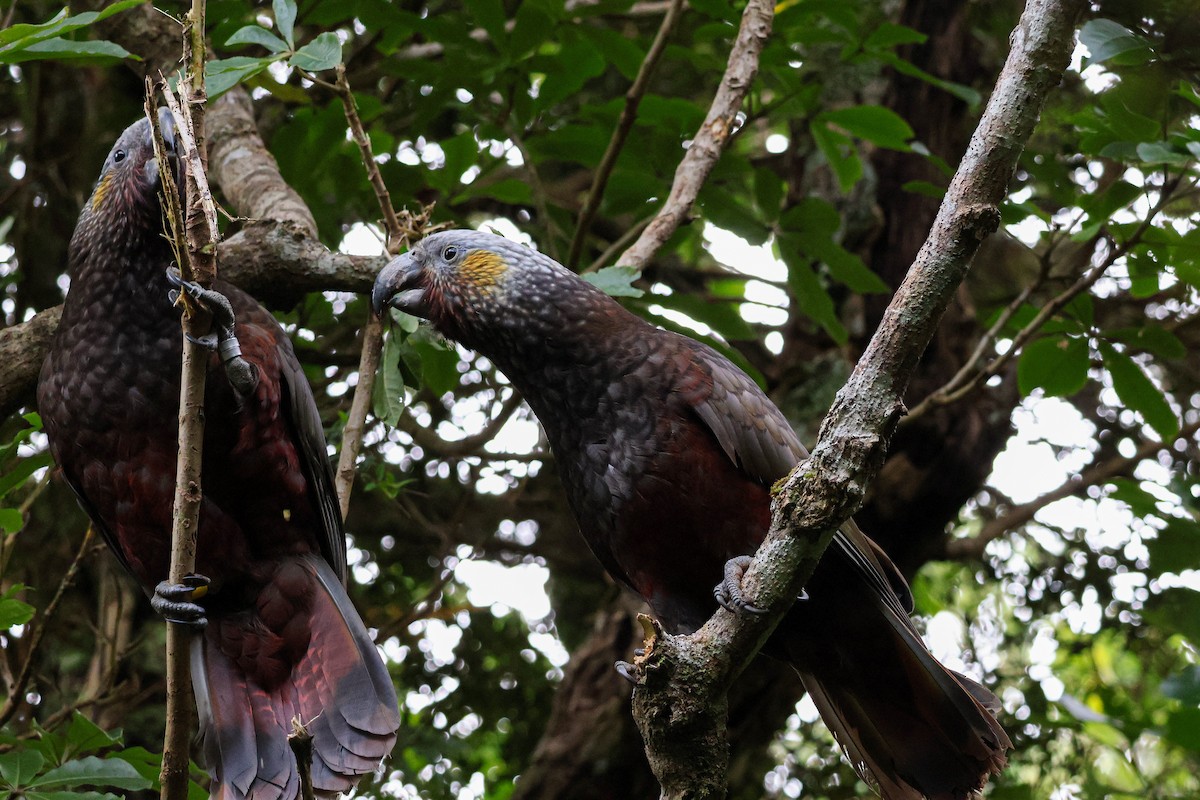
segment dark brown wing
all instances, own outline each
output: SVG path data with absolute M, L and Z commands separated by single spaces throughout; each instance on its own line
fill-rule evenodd
M 682 339 L 692 346 L 697 366 L 710 374 L 711 382 L 705 381 L 700 385 L 711 385 L 711 392 L 691 400 L 696 413 L 715 436 L 726 455 L 753 478 L 768 487 L 787 475 L 808 453 L 783 415 L 749 376 L 711 348 L 688 339 Z M 912 596 L 906 581 L 884 552 L 857 527 L 853 520 L 848 520 L 834 537 L 834 544 L 903 619 L 913 608 Z
M 280 412 L 286 420 L 291 436 L 301 455 L 303 471 L 311 489 L 313 501 L 320 517 L 322 530 L 318 540 L 321 554 L 333 568 L 344 584 L 347 578 L 347 568 L 345 535 L 322 423 L 315 398 L 288 336 L 272 315 L 247 293 L 223 281 L 218 281 L 216 288 L 231 300 L 239 325 L 255 325 L 269 332 L 276 348 L 281 391 Z

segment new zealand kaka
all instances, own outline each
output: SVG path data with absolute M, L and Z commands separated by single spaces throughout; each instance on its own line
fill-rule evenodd
M 395 691 L 383 662 L 346 593 L 346 546 L 316 403 L 288 337 L 269 312 L 237 287 L 218 281 L 214 291 L 183 287 L 212 310 L 221 333 L 221 358 L 212 355 L 206 387 L 202 506 L 199 521 L 196 570 L 203 575 L 183 586 L 167 584 L 175 484 L 182 339 L 179 311 L 167 294 L 179 284 L 158 198 L 163 165 L 155 159 L 149 122 L 143 118 L 125 130 L 111 150 L 92 195 L 83 208 L 69 248 L 70 287 L 57 336 L 41 372 L 37 399 L 54 459 L 90 518 L 121 562 L 168 617 L 196 627 L 191 649 L 192 672 L 205 756 L 215 798 L 296 798 L 299 791 L 297 764 L 286 739 L 295 717 L 313 734 L 313 783 L 323 796 L 351 789 L 361 775 L 374 771 L 392 748 L 399 722 Z M 159 118 L 169 141 L 173 127 L 165 109 Z
M 378 276 L 372 295 L 376 312 L 390 306 L 431 321 L 438 331 L 490 358 L 522 394 L 544 427 L 575 516 L 591 549 L 614 577 L 641 595 L 668 628 L 688 633 L 714 614 L 718 602 L 739 607 L 739 565 L 759 546 L 770 524 L 770 487 L 807 455 L 782 414 L 747 375 L 707 345 L 652 326 L 552 259 L 501 237 L 473 231 L 449 231 L 430 236 L 393 261 Z M 888 800 L 964 800 L 1004 766 L 1010 741 L 991 713 L 999 704 L 988 690 L 942 667 L 929 652 L 908 618 L 913 603 L 907 584 L 883 552 L 851 522 L 838 533 L 804 590 L 764 649 L 794 665 L 827 724 L 862 777 Z M 732 577 L 721 582 L 728 562 Z

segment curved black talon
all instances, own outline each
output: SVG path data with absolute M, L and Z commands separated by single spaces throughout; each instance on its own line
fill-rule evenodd
M 206 309 L 212 316 L 213 331 L 200 337 L 187 334 L 188 340 L 217 353 L 226 371 L 227 377 L 240 397 L 248 397 L 258 385 L 258 368 L 243 358 L 239 342 L 235 333 L 235 319 L 232 306 L 227 297 L 218 291 L 207 289 L 194 282 L 185 281 L 177 269 L 171 266 L 166 273 L 168 282 L 178 288 L 169 290 L 169 297 L 173 303 L 177 301 L 181 292 Z
M 202 575 L 192 574 L 184 577 L 183 582 L 176 584 L 165 581 L 158 583 L 151 599 L 151 605 L 166 621 L 186 626 L 197 632 L 202 631 L 207 625 L 206 611 L 203 607 L 194 602 L 206 593 L 210 580 Z
M 637 674 L 639 670 L 635 665 L 625 661 L 617 661 L 614 666 L 618 674 L 635 686 L 640 682 Z
M 722 607 L 734 613 L 745 613 L 755 615 L 760 615 L 766 613 L 766 609 L 759 608 L 745 600 L 742 592 L 741 583 L 745 572 L 752 560 L 750 556 L 745 555 L 732 558 L 727 561 L 724 568 L 724 579 L 714 587 L 714 596 L 718 603 Z

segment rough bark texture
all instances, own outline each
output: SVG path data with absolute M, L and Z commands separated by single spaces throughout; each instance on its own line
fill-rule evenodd
M 724 715 L 726 691 L 798 593 L 838 526 L 859 507 L 868 485 L 881 468 L 889 436 L 901 414 L 904 390 L 944 311 L 959 286 L 981 241 L 999 226 L 999 208 L 1025 142 L 1031 134 L 1046 96 L 1059 80 L 1071 53 L 1074 26 L 1085 5 L 1079 0 L 1031 0 L 1012 38 L 1012 48 L 987 108 L 939 210 L 934 226 L 845 387 L 840 392 L 823 424 L 813 455 L 789 476 L 774 503 L 772 528 L 743 580 L 748 601 L 772 612 L 760 617 L 738 616 L 722 610 L 692 636 L 670 636 L 658 629 L 649 642 L 642 678 L 634 696 L 635 715 L 647 743 L 647 752 L 665 798 L 718 798 L 726 793 Z
M 990 473 L 992 461 L 1009 437 L 1008 413 L 1018 400 L 1014 381 L 1008 380 L 967 404 L 941 409 L 910 425 L 903 425 L 892 439 L 888 458 L 857 517 L 860 526 L 887 550 L 905 574 L 910 575 L 942 547 L 946 528 Z M 939 184 L 945 180 L 929 160 L 913 154 L 881 149 L 871 159 L 878 178 L 877 200 L 884 227 L 867 256 L 867 262 L 892 288 L 900 285 L 939 209 L 937 199 L 903 190 L 904 185 L 917 179 Z M 929 34 L 928 41 L 901 54 L 937 77 L 982 89 L 978 81 L 984 70 L 979 43 L 971 31 L 974 6 L 945 0 L 914 0 L 906 4 L 899 23 Z M 883 102 L 913 124 L 917 139 L 950 164 L 957 163 L 971 134 L 962 123 L 966 113 L 965 103 L 953 95 L 916 78 L 894 72 Z M 910 383 L 905 399 L 910 407 L 945 383 L 969 356 L 980 328 L 972 293 L 966 285 L 953 298 Z M 867 331 L 875 329 L 886 307 L 886 296 L 867 296 L 864 311 Z M 975 269 L 987 268 L 977 259 Z

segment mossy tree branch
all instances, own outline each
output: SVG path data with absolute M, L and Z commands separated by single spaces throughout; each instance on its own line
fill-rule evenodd
M 634 711 L 665 798 L 724 798 L 728 744 L 725 729 L 726 692 L 797 597 L 834 533 L 860 505 L 867 486 L 882 465 L 889 438 L 904 410 L 902 394 L 944 311 L 961 282 L 981 241 L 998 228 L 999 206 L 1048 93 L 1059 82 L 1074 46 L 1074 27 L 1086 4 L 1081 0 L 1030 0 L 1012 37 L 1012 48 L 988 105 L 947 192 L 929 236 L 889 306 L 878 329 L 824 421 L 813 453 L 779 486 L 775 496 L 771 529 L 742 581 L 747 601 L 770 612 L 762 616 L 736 615 L 721 609 L 696 634 L 671 636 L 647 618 L 647 653 L 639 659 L 639 685 L 634 694 Z

